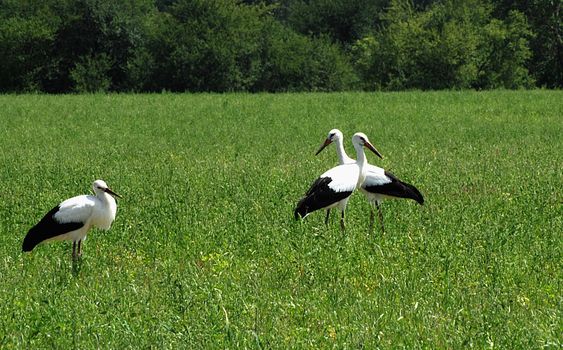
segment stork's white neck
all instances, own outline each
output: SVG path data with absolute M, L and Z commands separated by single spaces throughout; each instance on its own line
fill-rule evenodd
M 115 206 L 116 204 L 115 199 L 109 194 L 105 192 L 101 191 L 97 193 L 96 192 L 96 197 L 105 205 L 111 205 Z
M 337 138 L 336 141 L 336 150 L 339 164 L 341 165 L 353 162 L 354 160 L 349 157 L 346 153 L 345 149 L 344 148 L 343 141 L 341 138 Z
M 367 166 L 366 168 L 367 160 L 363 146 L 359 144 L 354 144 L 354 147 L 356 151 L 357 155 L 356 164 L 359 166 L 360 174 L 357 185 L 358 187 L 364 182 L 367 172 Z

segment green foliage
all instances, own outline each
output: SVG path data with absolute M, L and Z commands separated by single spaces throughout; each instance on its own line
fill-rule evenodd
M 57 33 L 56 48 L 55 56 L 59 57 L 57 73 L 49 82 L 49 90 L 60 91 L 66 91 L 74 89 L 73 72 L 77 66 L 88 65 L 95 69 L 105 70 L 107 62 L 112 63 L 107 71 L 111 90 L 126 90 L 127 74 L 126 76 L 128 62 L 134 51 L 143 45 L 143 34 L 139 29 L 143 17 L 152 10 L 151 0 L 142 1 L 130 0 L 125 1 L 97 0 L 77 0 L 70 3 L 66 11 L 67 20 L 63 22 Z M 100 75 L 106 72 L 91 72 L 91 76 Z M 99 80 L 103 82 L 104 78 L 100 76 Z
M 145 23 L 148 35 L 146 49 L 137 51 L 135 57 L 130 63 L 129 69 L 138 82 L 139 90 L 158 91 L 162 89 L 174 91 L 248 91 L 339 90 L 349 88 L 355 76 L 345 56 L 339 49 L 324 38 L 313 39 L 297 34 L 272 19 L 269 14 L 272 8 L 267 6 L 254 6 L 242 5 L 232 0 L 205 1 L 201 0 L 185 0 L 176 2 L 169 7 L 169 12 L 159 13 Z
M 484 38 L 479 49 L 479 81 L 476 87 L 493 88 L 501 87 L 508 88 L 530 87 L 534 84 L 532 80 L 525 65 L 531 56 L 531 52 L 528 46 L 528 40 L 532 35 L 526 22 L 524 15 L 516 11 L 511 11 L 506 22 L 494 19 L 484 27 L 483 32 Z
M 261 70 L 260 53 L 260 37 L 262 30 L 262 18 L 268 9 L 264 7 L 239 5 L 233 0 L 181 0 L 174 3 L 166 13 L 161 13 L 149 21 L 148 51 L 143 51 L 152 56 L 147 62 L 147 68 L 151 73 L 147 82 L 149 90 L 167 89 L 174 91 L 215 91 L 248 90 L 257 79 Z
M 388 1 L 386 0 L 358 0 L 354 1 L 340 0 L 291 0 L 288 4 L 288 17 L 286 20 L 290 27 L 303 34 L 316 36 L 325 35 L 337 42 L 344 45 L 348 45 L 353 43 L 371 31 L 379 22 L 379 18 L 383 11 Z
M 563 149 L 562 91 L 448 92 L 261 94 L 100 94 L 55 96 L 37 95 L 0 96 L 0 239 L 0 349 L 190 348 L 221 349 L 251 348 L 480 349 L 561 348 L 562 215 Z M 345 148 L 351 153 L 350 135 L 363 130 L 386 158 L 367 158 L 421 189 L 426 201 L 423 207 L 406 200 L 387 200 L 382 205 L 387 231 L 368 233 L 369 206 L 361 193 L 353 194 L 347 207 L 347 232 L 341 233 L 335 213 L 327 229 L 322 212 L 314 212 L 303 223 L 293 220 L 292 209 L 316 176 L 337 164 L 333 147 L 315 157 L 314 153 L 333 126 L 345 132 Z M 20 252 L 26 231 L 48 210 L 65 198 L 89 192 L 92 181 L 102 177 L 119 195 L 117 218 L 108 232 L 92 229 L 83 246 L 83 259 L 73 272 L 68 241 L 40 245 L 29 254 Z
M 345 90 L 351 88 L 357 79 L 351 68 L 348 60 L 340 50 L 325 37 L 315 38 L 309 38 L 296 33 L 274 21 L 270 21 L 264 28 L 263 39 L 264 45 L 262 55 L 264 66 L 261 78 L 256 84 L 254 90 L 261 91 L 326 91 Z
M 398 90 L 415 88 L 430 89 L 459 88 L 490 88 L 503 87 L 508 88 L 529 87 L 531 83 L 525 64 L 530 56 L 527 44 L 530 34 L 524 18 L 520 13 L 512 13 L 507 23 L 491 18 L 491 8 L 486 2 L 479 0 L 458 1 L 450 0 L 435 3 L 426 11 L 420 12 L 415 10 L 410 0 L 393 0 L 386 16 L 387 25 L 383 31 L 358 41 L 354 46 L 352 51 L 356 58 L 356 66 L 363 78 L 365 88 Z
M 55 40 L 56 29 L 58 24 L 58 17 L 50 9 L 47 3 L 33 2 L 29 3 L 29 7 L 18 1 L 2 1 L 0 8 L 0 56 L 2 60 L 0 67 L 0 92 L 12 92 L 43 90 L 40 81 L 42 75 L 49 73 L 50 57 L 52 46 Z
M 563 10 L 561 1 L 535 0 L 500 0 L 495 2 L 495 11 L 498 18 L 509 18 L 515 10 L 522 13 L 526 16 L 529 28 L 533 35 L 531 36 L 529 46 L 532 51 L 532 56 L 527 65 L 538 86 L 553 88 L 561 88 L 563 85 L 563 41 L 562 37 L 563 29 L 563 22 L 561 18 L 561 14 Z
M 94 57 L 86 56 L 80 62 L 76 64 L 75 68 L 70 71 L 70 75 L 73 82 L 75 91 L 80 93 L 91 92 L 106 92 L 110 87 L 111 83 L 111 79 L 108 73 L 112 66 L 112 60 L 105 54 L 101 54 Z
M 42 91 L 56 93 L 76 91 L 260 91 L 330 91 L 360 88 L 369 90 L 380 89 L 515 88 L 539 86 L 557 87 L 562 84 L 560 23 L 558 3 L 535 0 L 527 7 L 521 0 L 379 0 L 375 1 L 313 0 L 141 0 L 57 0 L 33 1 L 2 0 L 0 8 L 0 92 Z

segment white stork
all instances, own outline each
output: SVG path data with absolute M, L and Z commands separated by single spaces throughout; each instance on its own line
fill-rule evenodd
M 117 205 L 115 199 L 111 196 L 121 197 L 111 190 L 103 180 L 96 180 L 93 184 L 93 190 L 96 196 L 88 195 L 84 195 L 73 197 L 64 201 L 52 209 L 42 218 L 40 222 L 30 229 L 23 241 L 22 250 L 25 252 L 31 251 L 34 247 L 43 242 L 55 240 L 73 240 L 73 249 L 72 254 L 73 260 L 81 256 L 81 242 L 86 239 L 87 233 L 92 226 L 108 231 L 116 215 Z
M 315 181 L 302 199 L 298 203 L 294 213 L 295 219 L 304 218 L 312 212 L 321 209 L 328 209 L 338 207 L 341 212 L 341 228 L 345 230 L 344 219 L 344 214 L 347 203 L 350 196 L 357 187 L 365 181 L 367 160 L 363 148 L 364 146 L 380 157 L 381 155 L 370 142 L 365 134 L 361 133 L 355 133 L 352 139 L 352 142 L 357 153 L 357 161 L 353 161 L 352 163 L 339 165 L 325 172 Z
M 384 232 L 383 216 L 380 203 L 384 198 L 402 198 L 413 199 L 422 205 L 424 202 L 424 198 L 417 188 L 410 184 L 403 182 L 391 173 L 379 167 L 366 163 L 367 174 L 365 180 L 360 187 L 360 191 L 364 193 L 369 203 L 377 207 L 382 230 Z M 343 135 L 341 131 L 337 129 L 332 129 L 316 154 L 317 155 L 327 146 L 334 142 L 335 143 L 339 164 L 351 164 L 355 162 L 354 159 L 350 158 L 346 153 L 343 146 Z M 374 218 L 374 214 L 373 207 L 370 206 L 370 231 L 373 230 Z M 327 211 L 327 220 L 330 213 Z

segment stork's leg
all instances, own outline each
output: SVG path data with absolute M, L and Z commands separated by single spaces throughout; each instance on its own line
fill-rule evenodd
M 76 251 L 76 241 L 73 241 L 72 259 L 75 260 L 76 260 L 77 256 Z
M 370 204 L 370 217 L 369 232 L 373 232 L 373 228 L 375 217 L 375 216 L 372 204 L 371 206 Z
M 381 208 L 378 201 L 376 201 L 376 205 L 378 209 L 379 218 L 381 225 L 382 233 L 386 232 L 385 231 L 383 219 L 383 216 Z
M 344 209 L 341 213 L 341 218 L 340 223 L 342 232 L 343 231 L 345 231 L 345 225 L 344 221 L 345 215 Z
M 78 243 L 78 257 L 81 257 L 82 254 L 81 249 L 81 241 L 83 240 L 79 240 Z
M 327 225 L 328 227 L 329 222 L 330 212 L 330 208 L 326 210 L 325 225 Z

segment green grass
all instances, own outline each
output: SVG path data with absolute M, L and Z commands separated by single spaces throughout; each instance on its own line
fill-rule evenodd
M 21 96 L 0 95 L 0 348 L 409 348 L 561 348 L 563 342 L 562 297 L 563 197 L 563 92 L 557 91 L 294 94 Z M 329 228 L 323 225 L 324 213 L 313 213 L 303 222 L 293 221 L 293 208 L 315 177 L 337 163 L 333 146 L 315 158 L 314 154 L 331 127 L 343 130 L 347 150 L 352 154 L 351 134 L 363 130 L 386 159 L 367 158 L 421 189 L 427 203 L 421 207 L 413 201 L 386 201 L 383 206 L 387 233 L 368 234 L 369 207 L 362 195 L 356 193 L 348 204 L 347 233 L 341 233 L 335 213 Z M 124 198 L 118 202 L 118 215 L 110 231 L 91 230 L 79 269 L 72 271 L 70 242 L 39 245 L 31 254 L 21 254 L 21 242 L 28 229 L 51 207 L 71 196 L 90 192 L 91 182 L 100 177 Z

